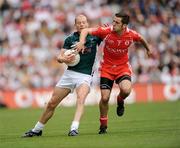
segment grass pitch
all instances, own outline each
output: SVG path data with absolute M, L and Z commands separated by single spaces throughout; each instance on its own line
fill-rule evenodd
M 124 117 L 118 117 L 115 112 L 117 106 L 109 106 L 109 115 L 108 134 L 104 135 L 98 135 L 99 121 L 99 115 L 98 106 L 86 106 L 85 113 L 82 119 L 79 130 L 79 135 L 75 137 L 69 137 L 67 136 L 69 129 L 74 113 L 75 107 L 67 108 L 63 107 L 57 108 L 54 116 L 47 124 L 43 132 L 43 137 L 24 138 L 20 138 L 22 134 L 32 128 L 37 121 L 43 109 L 26 109 L 14 110 L 0 109 L 0 148 L 180 148 L 180 101 L 176 102 L 156 103 L 126 105 L 126 109 Z

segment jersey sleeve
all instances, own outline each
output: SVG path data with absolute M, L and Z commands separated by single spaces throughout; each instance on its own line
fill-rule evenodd
M 103 39 L 111 32 L 111 28 L 109 27 L 99 27 L 94 29 L 93 29 L 91 33 L 91 35 L 97 36 L 98 37 L 102 39 Z
M 133 29 L 131 33 L 132 33 L 133 40 L 138 42 L 139 41 L 141 40 L 141 35 L 135 31 Z

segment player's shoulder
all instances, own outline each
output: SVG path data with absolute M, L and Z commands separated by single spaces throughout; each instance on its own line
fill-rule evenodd
M 66 39 L 71 38 L 75 36 L 75 32 L 72 33 L 68 34 L 70 35 L 67 35 Z
M 77 32 L 72 32 L 74 33 L 70 33 L 65 39 L 65 42 L 69 42 L 68 43 L 72 42 L 76 40 L 78 40 L 79 36 L 75 33 Z

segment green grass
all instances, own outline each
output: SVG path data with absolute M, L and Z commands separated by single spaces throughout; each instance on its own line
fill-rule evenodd
M 45 128 L 43 132 L 43 137 L 24 138 L 20 138 L 22 134 L 33 127 L 42 111 L 42 109 L 26 109 L 14 110 L 0 109 L 0 148 L 60 148 L 176 148 L 180 148 L 180 102 L 167 102 L 165 103 L 160 103 L 138 104 L 126 105 L 126 111 L 124 116 L 120 118 L 116 116 L 115 112 L 116 106 L 110 106 L 109 111 L 109 117 L 108 134 L 104 135 L 97 135 L 99 124 L 99 115 L 98 106 L 90 106 L 86 107 L 86 111 L 84 116 L 83 116 L 79 131 L 80 132 L 79 136 L 73 137 L 68 137 L 67 135 L 74 113 L 75 107 L 67 108 L 61 107 L 57 109 L 54 116 L 48 123 Z

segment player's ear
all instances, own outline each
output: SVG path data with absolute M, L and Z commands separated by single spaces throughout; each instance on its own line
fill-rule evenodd
M 127 24 L 123 24 L 123 28 L 124 30 L 127 26 Z
M 127 26 L 127 24 L 123 24 L 123 28 L 124 30 Z

